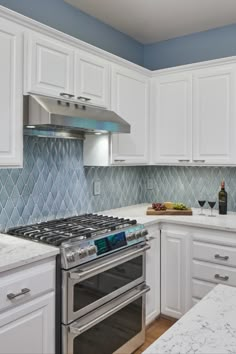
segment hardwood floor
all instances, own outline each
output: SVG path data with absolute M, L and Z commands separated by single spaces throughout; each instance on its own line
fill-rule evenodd
M 152 323 L 146 330 L 146 340 L 142 347 L 141 347 L 133 354 L 140 354 L 148 347 L 158 338 L 174 324 L 176 322 L 173 320 L 166 319 L 164 318 L 160 318 Z

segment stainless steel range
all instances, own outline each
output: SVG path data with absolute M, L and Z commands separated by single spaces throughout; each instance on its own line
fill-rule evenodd
M 57 321 L 59 325 L 57 333 L 57 354 L 61 353 L 66 354 L 108 354 L 117 353 L 128 354 L 134 352 L 145 340 L 145 295 L 149 288 L 145 282 L 145 262 L 146 252 L 150 247 L 146 241 L 147 230 L 134 220 L 91 214 L 84 215 L 16 228 L 8 230 L 9 234 L 60 247 L 60 264 L 57 276 L 57 286 L 58 290 L 57 299 Z M 62 334 L 62 348 L 60 344 L 60 334 Z

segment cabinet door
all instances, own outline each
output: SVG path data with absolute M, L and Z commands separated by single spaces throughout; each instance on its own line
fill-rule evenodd
M 27 42 L 27 61 L 26 65 L 27 73 L 27 86 L 26 91 L 53 96 L 60 96 L 61 93 L 74 94 L 74 49 L 61 42 L 55 40 L 49 37 L 39 35 L 31 32 L 26 38 Z
M 131 134 L 117 134 L 112 136 L 112 163 L 133 164 L 144 164 L 148 162 L 148 131 L 149 109 L 148 80 L 146 77 L 131 70 L 117 66 L 113 66 L 112 79 L 112 109 L 117 113 L 131 125 Z
M 52 292 L 48 294 L 5 312 L 0 315 L 0 354 L 55 354 L 55 293 Z
M 192 153 L 192 81 L 191 74 L 187 73 L 165 75 L 155 79 L 152 85 L 153 124 L 152 139 L 152 151 L 153 157 L 152 159 L 154 163 L 186 163 L 191 161 Z
M 162 231 L 161 234 L 161 313 L 174 318 L 179 318 L 187 311 L 188 297 L 188 292 L 190 295 L 190 287 L 187 281 L 187 256 L 188 258 L 187 249 L 187 244 L 186 239 L 189 235 L 170 231 Z
M 160 315 L 160 231 L 156 226 L 155 228 L 151 227 L 152 228 L 148 228 L 149 233 L 148 237 L 149 241 L 148 242 L 152 248 L 146 252 L 146 280 L 147 284 L 152 289 L 147 293 L 146 298 L 146 325 L 150 324 L 154 319 Z
M 218 67 L 205 69 L 194 72 L 193 80 L 193 133 L 193 161 L 197 162 L 217 164 L 230 164 L 236 162 L 235 151 L 235 134 L 236 132 L 235 117 L 236 112 L 235 107 L 235 75 L 236 71 L 233 65 L 222 66 L 222 65 Z
M 109 108 L 110 104 L 110 87 L 109 66 L 108 62 L 94 55 L 80 51 L 78 51 L 76 55 L 76 71 L 75 92 L 77 98 L 81 97 L 82 100 L 88 100 L 88 102 L 96 105 L 104 107 Z
M 1 19 L 0 28 L 0 46 L 1 50 L 0 63 L 1 61 L 0 70 L 0 142 L 0 166 L 12 167 L 11 166 L 21 167 L 23 163 L 23 28 L 7 20 Z

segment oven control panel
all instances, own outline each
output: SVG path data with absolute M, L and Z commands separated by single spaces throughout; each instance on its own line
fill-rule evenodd
M 90 239 L 79 241 L 73 245 L 70 245 L 62 250 L 63 255 L 64 259 L 64 267 L 69 268 L 92 260 L 102 256 L 107 255 L 115 251 L 126 248 L 132 245 L 145 241 L 148 232 L 143 225 L 138 224 L 123 230 L 117 230 L 112 233 L 98 237 Z

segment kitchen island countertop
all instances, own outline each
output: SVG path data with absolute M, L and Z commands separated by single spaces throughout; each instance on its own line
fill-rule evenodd
M 119 217 L 132 218 L 137 220 L 137 222 L 143 224 L 147 226 L 154 224 L 161 224 L 165 223 L 181 225 L 220 230 L 225 231 L 236 232 L 236 213 L 230 213 L 227 215 L 219 215 L 217 210 L 213 210 L 216 217 L 208 217 L 210 210 L 204 210 L 207 216 L 199 216 L 200 209 L 193 209 L 193 216 L 158 216 L 146 215 L 146 209 L 152 204 L 148 204 L 139 204 L 120 208 L 103 211 L 99 213 L 105 215 L 110 215 Z
M 59 254 L 59 248 L 42 244 L 40 243 L 22 239 L 21 238 L 3 234 L 0 234 L 0 273 L 6 271 L 28 264 L 44 259 L 55 256 L 55 255 Z
M 210 292 L 196 305 L 149 347 L 142 353 L 145 354 L 192 354 L 217 354 L 236 353 L 236 288 L 223 285 L 218 285 Z

